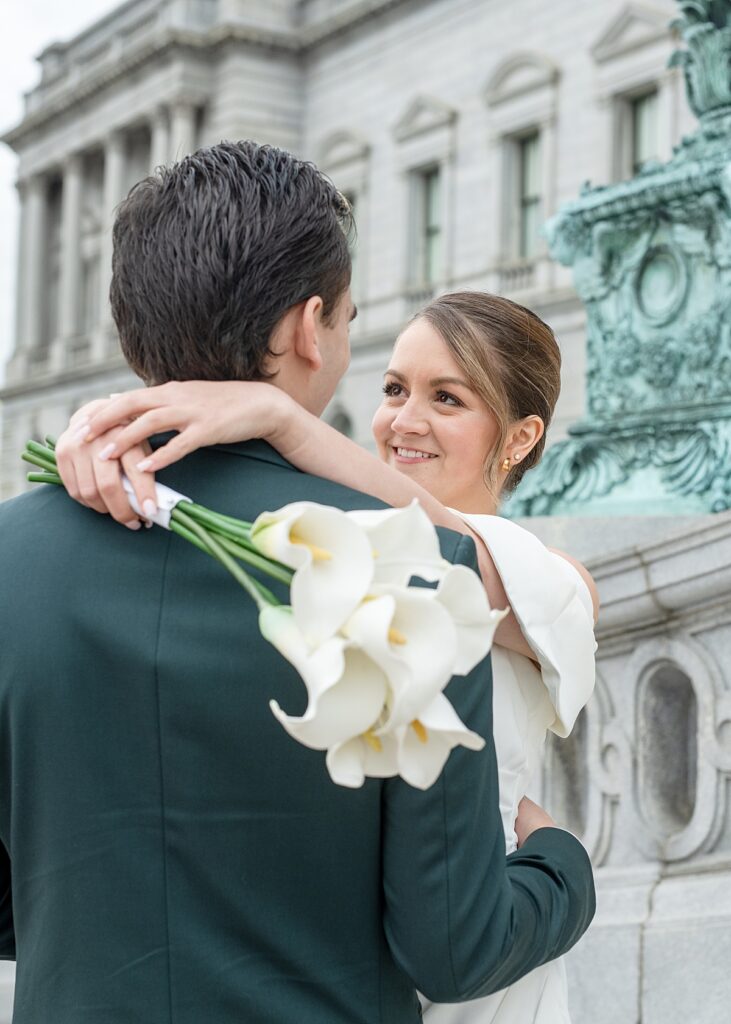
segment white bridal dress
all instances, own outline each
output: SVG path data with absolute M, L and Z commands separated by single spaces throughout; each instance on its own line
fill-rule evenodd
M 499 774 L 500 809 L 505 830 L 507 854 L 518 848 L 514 826 L 519 802 L 537 775 L 547 730 L 566 738 L 592 692 L 595 678 L 593 611 L 589 589 L 576 569 L 562 557 L 551 552 L 527 530 L 498 516 L 458 514 L 484 539 L 503 582 L 511 606 L 541 668 L 527 657 L 493 645 L 494 733 Z M 461 1004 L 423 1004 L 426 1024 L 570 1024 L 565 969 L 561 959 L 544 964 L 506 989 L 483 998 Z

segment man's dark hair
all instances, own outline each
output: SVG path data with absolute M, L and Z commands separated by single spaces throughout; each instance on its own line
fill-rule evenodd
M 199 151 L 139 182 L 119 207 L 113 230 L 114 249 L 111 303 L 124 354 L 132 369 L 148 384 L 175 379 L 265 379 L 272 331 L 289 308 L 317 294 L 323 299 L 323 316 L 327 321 L 350 281 L 349 237 L 354 228 L 349 205 L 330 180 L 313 165 L 276 148 L 250 142 L 225 142 Z

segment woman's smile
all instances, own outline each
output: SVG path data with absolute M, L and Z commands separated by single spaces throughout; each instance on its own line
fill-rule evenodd
M 412 447 L 400 446 L 395 444 L 390 446 L 395 460 L 398 464 L 414 465 L 438 458 L 436 454 Z

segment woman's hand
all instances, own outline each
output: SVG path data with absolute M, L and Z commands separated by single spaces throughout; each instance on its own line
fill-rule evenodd
M 523 845 L 533 832 L 541 828 L 556 827 L 556 823 L 546 811 L 527 797 L 523 797 L 518 806 L 518 815 L 514 824 L 519 849 Z
M 132 448 L 117 463 L 98 458 L 109 445 L 115 443 L 123 427 L 118 426 L 97 437 L 93 443 L 86 444 L 90 417 L 107 405 L 109 400 L 99 400 L 83 406 L 71 419 L 70 424 L 56 442 L 56 456 L 59 473 L 69 494 L 76 500 L 100 513 L 110 513 L 118 522 L 136 531 L 142 524 L 130 506 L 121 479 L 123 472 L 131 482 L 140 508 L 153 516 L 156 510 L 154 478 L 136 468 L 137 463 L 149 456 L 151 450 L 146 441 Z
M 99 458 L 104 461 L 122 458 L 153 434 L 174 431 L 178 434 L 136 465 L 141 472 L 154 473 L 201 447 L 260 438 L 270 439 L 276 432 L 285 414 L 285 404 L 295 405 L 279 388 L 260 382 L 185 381 L 132 390 L 100 404 L 90 415 L 85 441 L 87 445 L 98 445 L 98 437 L 123 424 L 127 424 L 105 445 L 99 448 Z

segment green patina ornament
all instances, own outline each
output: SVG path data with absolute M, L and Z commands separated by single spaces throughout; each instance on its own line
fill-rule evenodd
M 690 103 L 700 122 L 697 132 L 683 140 L 668 163 L 647 165 L 633 180 L 605 187 L 588 188 L 545 226 L 553 257 L 573 269 L 576 289 L 587 310 L 587 415 L 569 429 L 569 439 L 552 446 L 537 469 L 528 474 L 509 503 L 509 516 L 544 515 L 697 514 L 731 509 L 731 0 L 678 1 L 683 15 L 672 25 L 681 32 L 688 49 L 674 53 L 670 63 L 683 67 Z

